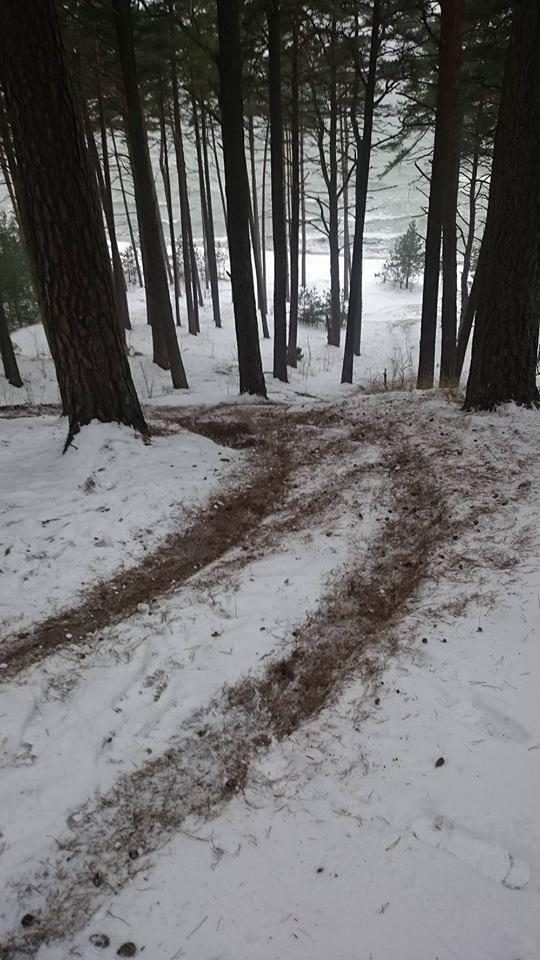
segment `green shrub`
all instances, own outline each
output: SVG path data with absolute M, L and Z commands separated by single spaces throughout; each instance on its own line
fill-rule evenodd
M 331 310 L 331 290 L 327 288 L 321 291 L 314 287 L 302 288 L 299 293 L 299 305 L 298 318 L 300 323 L 309 326 L 319 326 L 328 328 Z M 346 310 L 344 298 L 341 296 L 340 306 L 341 312 L 341 325 L 344 326 L 346 322 Z
M 399 283 L 400 288 L 408 289 L 412 281 L 418 276 L 422 269 L 424 259 L 422 239 L 417 232 L 415 221 L 411 221 L 405 233 L 395 241 L 389 257 L 383 266 L 380 276 L 384 282 L 389 281 L 395 284 Z

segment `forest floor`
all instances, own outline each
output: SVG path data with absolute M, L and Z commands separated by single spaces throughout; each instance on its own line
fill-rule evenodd
M 316 375 L 309 390 L 280 387 L 271 403 L 146 400 L 154 438 L 146 445 L 125 428 L 92 424 L 61 457 L 65 426 L 51 407 L 4 408 L 0 421 L 2 458 L 0 652 L 0 957 L 4 960 L 140 956 L 167 960 L 538 960 L 540 865 L 540 722 L 538 692 L 540 676 L 540 417 L 511 407 L 489 415 L 464 415 L 456 398 L 442 394 L 333 388 Z

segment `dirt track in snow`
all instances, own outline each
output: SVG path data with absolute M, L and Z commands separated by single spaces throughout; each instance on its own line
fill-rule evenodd
M 192 813 L 210 815 L 245 785 L 251 764 L 272 739 L 285 738 L 329 703 L 349 676 L 363 677 L 368 690 L 376 684 L 387 657 L 399 647 L 399 624 L 426 578 L 435 576 L 442 554 L 447 575 L 454 568 L 458 577 L 464 563 L 451 552 L 452 539 L 498 505 L 485 496 L 491 484 L 495 496 L 499 477 L 493 464 L 478 477 L 472 476 L 454 425 L 433 425 L 433 418 L 422 414 L 421 430 L 411 423 L 395 423 L 393 406 L 365 406 L 361 411 L 349 404 L 301 411 L 259 407 L 251 409 L 233 407 L 189 414 L 164 410 L 160 416 L 164 430 L 186 427 L 232 445 L 253 447 L 249 477 L 220 495 L 218 511 L 211 507 L 194 517 L 190 528 L 171 537 L 138 567 L 90 593 L 84 605 L 43 623 L 30 633 L 14 638 L 4 655 L 10 676 L 45 658 L 66 640 L 92 642 L 93 633 L 132 614 L 143 599 L 164 595 L 205 567 L 240 565 L 256 551 L 268 550 L 276 538 L 307 523 L 305 498 L 293 488 L 300 470 L 311 467 L 328 477 L 328 464 L 350 458 L 349 482 L 355 484 L 355 453 L 368 443 L 379 448 L 390 496 L 388 517 L 370 548 L 368 563 L 358 567 L 353 563 L 321 603 L 319 610 L 297 627 L 289 652 L 260 673 L 240 680 L 195 714 L 163 755 L 155 758 L 133 773 L 120 778 L 110 793 L 89 802 L 70 819 L 66 835 L 59 839 L 57 861 L 31 880 L 45 893 L 46 903 L 32 929 L 15 933 L 0 951 L 5 960 L 34 955 L 43 941 L 74 932 L 88 919 L 103 895 L 121 889 L 140 869 L 147 855 L 160 848 Z M 309 504 L 309 519 L 335 502 L 339 493 L 325 483 Z M 458 521 L 452 518 L 453 502 L 467 484 L 472 508 Z

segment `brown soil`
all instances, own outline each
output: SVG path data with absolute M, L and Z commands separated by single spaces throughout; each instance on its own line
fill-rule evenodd
M 276 513 L 286 497 L 292 477 L 316 455 L 319 465 L 327 456 L 334 456 L 344 440 L 340 432 L 336 437 L 333 416 L 317 417 L 317 430 L 313 429 L 314 413 L 294 413 L 268 405 L 244 409 L 217 407 L 212 413 L 193 411 L 186 413 L 170 408 L 158 409 L 155 414 L 157 425 L 165 423 L 169 430 L 189 429 L 230 447 L 252 447 L 249 464 L 208 506 L 193 514 L 187 527 L 171 534 L 136 567 L 120 571 L 105 583 L 101 583 L 87 591 L 82 602 L 2 641 L 2 659 L 5 664 L 0 679 L 6 681 L 61 648 L 79 643 L 85 638 L 133 615 L 139 604 L 164 596 L 219 559 L 236 547 L 248 549 L 261 529 L 262 521 Z M 213 505 L 219 500 L 219 510 Z

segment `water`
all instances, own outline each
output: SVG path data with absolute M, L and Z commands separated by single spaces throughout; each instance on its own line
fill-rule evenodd
M 405 231 L 411 219 L 416 219 L 421 231 L 425 198 L 419 190 L 419 174 L 411 162 L 403 162 L 386 176 L 381 176 L 390 158 L 388 152 L 373 149 L 365 231 L 365 256 L 374 258 L 386 255 L 393 240 Z M 311 253 L 327 253 L 328 241 L 322 230 L 319 207 L 316 198 L 326 199 L 325 187 L 319 167 L 313 158 L 316 154 L 316 145 L 306 140 L 306 188 L 307 250 Z M 190 130 L 185 130 L 185 149 L 193 233 L 196 240 L 202 241 L 202 225 L 199 188 L 195 149 L 190 137 Z M 129 243 L 129 230 L 117 172 L 111 156 L 115 215 L 119 241 Z M 212 190 L 212 199 L 216 239 L 225 240 L 225 224 L 222 203 L 213 159 L 210 155 Z M 159 167 L 159 146 L 152 142 L 151 153 L 165 236 L 168 242 L 168 220 L 162 179 Z M 136 213 L 124 142 L 117 136 L 119 153 L 124 157 L 123 174 L 132 225 L 137 235 Z M 178 217 L 175 221 L 176 235 L 180 238 L 178 187 L 174 151 L 171 143 L 169 155 L 173 208 Z M 271 245 L 270 176 L 268 157 L 265 218 L 266 246 Z M 261 187 L 262 182 L 263 143 L 260 134 L 257 138 L 257 169 L 260 213 L 262 209 Z M 0 179 L 0 209 L 10 210 L 10 201 L 4 184 Z M 353 210 L 351 206 L 349 219 L 351 244 L 354 230 Z M 349 185 L 350 203 L 354 203 L 354 181 L 352 177 Z

